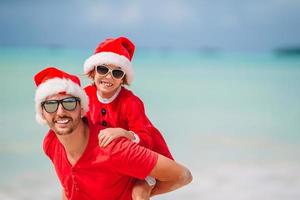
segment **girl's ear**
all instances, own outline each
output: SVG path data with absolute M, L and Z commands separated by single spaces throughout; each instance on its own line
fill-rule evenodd
M 93 80 L 95 77 L 95 70 L 92 70 L 90 74 L 90 76 Z
M 126 75 L 125 75 L 122 80 L 122 84 L 127 85 L 128 85 Z
M 95 70 L 93 70 L 88 73 L 88 77 L 92 79 L 93 80 L 94 80 L 95 74 Z

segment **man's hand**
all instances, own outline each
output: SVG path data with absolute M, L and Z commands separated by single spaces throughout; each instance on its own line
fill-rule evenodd
M 134 139 L 133 133 L 132 135 L 129 131 L 128 131 L 122 128 L 107 128 L 100 131 L 98 136 L 99 142 L 99 146 L 101 147 L 105 147 L 109 144 L 115 139 L 121 137 L 125 137 L 131 140 Z
M 153 186 L 149 186 L 147 182 L 144 180 L 137 180 L 133 188 L 132 193 L 132 199 L 135 200 L 149 200 L 150 198 L 151 192 L 154 187 L 154 184 Z
M 188 184 L 192 181 L 192 174 L 187 168 L 180 164 L 162 155 L 158 155 L 158 159 L 156 164 L 149 176 L 156 178 L 157 183 L 156 181 L 155 187 L 154 187 L 151 192 L 151 196 L 152 196 L 169 192 L 175 190 Z
M 66 197 L 64 189 L 62 189 L 62 200 L 67 200 L 67 197 Z

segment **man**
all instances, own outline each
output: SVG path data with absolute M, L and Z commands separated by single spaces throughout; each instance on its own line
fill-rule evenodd
M 50 129 L 44 140 L 43 148 L 48 157 L 51 159 L 63 188 L 63 199 L 82 200 L 92 200 L 96 199 L 113 200 L 128 200 L 132 199 L 131 192 L 136 179 L 143 179 L 147 176 L 152 176 L 158 180 L 151 193 L 151 196 L 168 192 L 181 187 L 191 182 L 192 178 L 190 171 L 183 166 L 163 156 L 123 138 L 117 139 L 104 148 L 99 147 L 98 140 L 99 127 L 90 123 L 84 116 L 88 109 L 88 98 L 81 86 L 78 77 L 64 72 L 54 67 L 49 67 L 36 74 L 34 78 L 37 88 L 35 99 L 36 107 L 36 117 L 38 122 L 43 123 L 47 123 Z M 115 128 L 107 131 L 126 131 L 125 129 Z

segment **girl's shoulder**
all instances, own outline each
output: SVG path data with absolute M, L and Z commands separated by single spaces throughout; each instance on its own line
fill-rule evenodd
M 144 104 L 142 100 L 130 90 L 126 88 L 123 87 L 121 91 L 121 93 L 120 98 L 118 102 L 122 102 L 122 104 L 125 108 L 126 110 L 128 109 L 132 110 L 133 109 L 142 109 L 144 108 Z
M 120 97 L 124 100 L 128 101 L 129 102 L 140 102 L 141 100 L 138 96 L 133 93 L 134 92 L 124 87 L 123 86 L 120 94 Z
M 97 94 L 97 90 L 95 85 L 89 85 L 84 88 L 86 94 L 88 95 L 89 99 L 90 100 L 95 99 L 97 95 L 95 94 Z

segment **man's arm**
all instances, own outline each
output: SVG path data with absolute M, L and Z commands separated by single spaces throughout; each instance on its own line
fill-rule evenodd
M 166 157 L 134 143 L 124 138 L 120 138 L 115 140 L 105 148 L 100 148 L 103 155 L 109 155 L 111 167 L 113 167 L 118 171 L 123 174 L 141 179 L 143 179 L 148 176 L 154 177 L 158 182 L 155 186 L 151 195 L 155 195 L 169 192 L 179 188 L 191 182 L 192 180 L 192 176 L 190 172 L 187 168 L 172 160 Z
M 66 198 L 64 189 L 62 189 L 62 200 L 67 200 L 67 198 Z
M 192 181 L 192 177 L 191 173 L 187 168 L 172 160 L 164 156 L 160 155 L 158 155 L 158 159 L 156 164 L 152 170 L 150 174 L 150 175 L 158 180 L 156 184 L 151 193 L 151 197 L 152 196 L 169 192 L 177 189 L 184 186 Z

